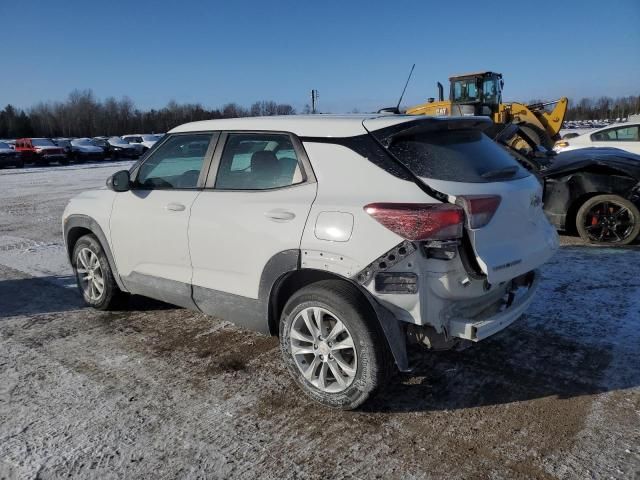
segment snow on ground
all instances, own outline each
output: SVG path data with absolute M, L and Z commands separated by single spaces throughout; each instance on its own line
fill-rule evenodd
M 60 216 L 69 198 L 85 189 L 102 187 L 107 176 L 132 163 L 106 163 L 0 171 L 0 478 L 203 478 L 640 478 L 640 249 L 587 248 L 574 239 L 563 238 L 564 247 L 545 268 L 542 289 L 525 317 L 500 334 L 462 352 L 413 353 L 414 373 L 396 377 L 385 391 L 359 412 L 332 412 L 310 402 L 297 390 L 280 362 L 277 340 L 241 330 L 223 321 L 141 298 L 120 312 L 98 312 L 85 308 L 76 292 L 62 243 Z

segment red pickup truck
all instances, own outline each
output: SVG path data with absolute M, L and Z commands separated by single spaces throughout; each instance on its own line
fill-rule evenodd
M 48 164 L 52 162 L 58 162 L 61 164 L 67 164 L 68 160 L 67 156 L 63 149 L 54 144 L 52 140 L 45 138 L 22 138 L 16 140 L 15 146 L 15 150 L 20 152 L 25 163 Z

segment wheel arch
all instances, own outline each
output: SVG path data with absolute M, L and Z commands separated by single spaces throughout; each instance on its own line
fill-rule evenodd
M 355 282 L 341 275 L 328 271 L 305 268 L 299 268 L 281 275 L 274 284 L 271 290 L 268 302 L 268 316 L 269 330 L 272 335 L 278 335 L 281 314 L 287 302 L 296 292 L 305 287 L 322 281 L 331 280 L 348 285 L 363 298 L 383 335 L 399 369 L 405 371 L 409 370 L 405 335 L 398 320 L 394 317 L 375 300 L 368 291 Z
M 85 235 L 90 234 L 95 236 L 104 250 L 112 272 L 117 284 L 121 291 L 126 292 L 128 291 L 121 280 L 109 243 L 100 225 L 92 218 L 86 215 L 71 215 L 65 219 L 63 231 L 65 245 L 67 252 L 67 257 L 73 267 L 73 250 L 78 239 Z

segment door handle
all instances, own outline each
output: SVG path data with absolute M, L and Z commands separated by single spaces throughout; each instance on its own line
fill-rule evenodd
M 169 211 L 176 211 L 176 212 L 180 211 L 184 211 L 186 207 L 185 206 L 185 205 L 178 203 L 170 203 L 166 205 L 165 209 Z
M 273 209 L 275 210 L 268 211 L 264 213 L 265 216 L 275 221 L 283 222 L 292 220 L 296 217 L 294 213 L 286 210 L 278 209 Z

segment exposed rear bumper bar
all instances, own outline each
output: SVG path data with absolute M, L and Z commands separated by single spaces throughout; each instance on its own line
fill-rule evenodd
M 502 311 L 488 318 L 479 321 L 471 319 L 455 318 L 449 321 L 449 327 L 448 332 L 451 337 L 456 337 L 469 340 L 476 342 L 484 339 L 504 329 L 516 321 L 524 312 L 533 300 L 535 293 L 539 287 L 540 279 L 539 271 L 535 271 L 533 275 L 533 280 L 526 291 L 517 298 L 508 306 Z

